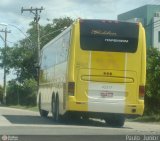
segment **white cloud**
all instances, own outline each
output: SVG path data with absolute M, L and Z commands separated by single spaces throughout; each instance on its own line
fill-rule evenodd
M 32 13 L 28 12 L 23 12 L 23 14 L 21 14 L 21 10 L 22 6 L 25 8 L 31 8 L 31 6 L 34 8 L 39 8 L 43 6 L 45 10 L 42 11 L 41 16 L 40 24 L 44 24 L 48 22 L 46 19 L 51 19 L 68 16 L 75 19 L 80 17 L 83 18 L 104 19 L 117 19 L 117 15 L 136 8 L 142 6 L 146 4 L 160 4 L 160 0 L 106 0 L 1 0 L 0 5 L 0 23 L 7 23 L 15 25 L 23 31 L 26 32 L 28 25 L 33 19 L 34 15 Z M 10 26 L 7 27 L 12 30 L 12 33 L 8 35 L 8 40 L 15 42 L 19 39 L 24 37 L 22 33 L 15 28 Z M 0 47 L 4 45 L 2 40 L 0 38 Z M 0 25 L 0 29 L 2 28 Z
M 39 8 L 42 6 L 46 9 L 42 11 L 41 16 L 41 21 L 42 23 L 48 18 L 52 19 L 55 18 L 67 16 L 75 18 L 81 17 L 84 18 L 95 18 L 116 19 L 118 13 L 119 14 L 127 11 L 149 3 L 158 4 L 158 0 L 136 0 L 132 1 L 128 0 L 89 0 L 83 1 L 85 0 L 1 0 L 0 9 L 0 15 L 1 17 L 5 17 L 8 22 L 12 22 L 16 24 L 22 24 L 27 23 L 32 20 L 33 20 L 33 14 L 29 12 L 23 12 L 22 16 L 21 14 L 21 10 L 22 6 L 25 8 L 29 8 L 32 6 L 33 8 L 37 7 Z

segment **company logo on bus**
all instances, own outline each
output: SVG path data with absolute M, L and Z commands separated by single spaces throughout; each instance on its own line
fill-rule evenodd
M 113 36 L 117 36 L 117 33 L 110 31 L 96 30 L 91 30 L 91 34 L 96 35 L 104 35 Z

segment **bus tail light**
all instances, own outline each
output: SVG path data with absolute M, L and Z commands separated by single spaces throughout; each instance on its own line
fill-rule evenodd
M 68 93 L 70 96 L 74 96 L 75 86 L 75 82 L 68 82 Z
M 145 86 L 139 86 L 139 97 L 140 99 L 144 99 L 145 93 Z

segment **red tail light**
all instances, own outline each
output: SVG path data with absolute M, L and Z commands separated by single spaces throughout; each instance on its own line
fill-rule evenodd
M 139 86 L 139 97 L 140 99 L 144 99 L 145 93 L 145 86 Z
M 75 82 L 68 82 L 68 93 L 70 96 L 74 96 L 75 86 Z

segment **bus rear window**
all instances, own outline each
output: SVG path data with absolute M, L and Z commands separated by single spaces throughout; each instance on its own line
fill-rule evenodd
M 139 28 L 138 24 L 134 23 L 121 22 L 115 21 L 111 21 L 93 20 L 80 20 L 80 43 L 81 49 L 85 50 L 94 51 L 102 51 L 121 52 L 129 52 L 133 53 L 136 52 L 138 44 L 138 38 Z

